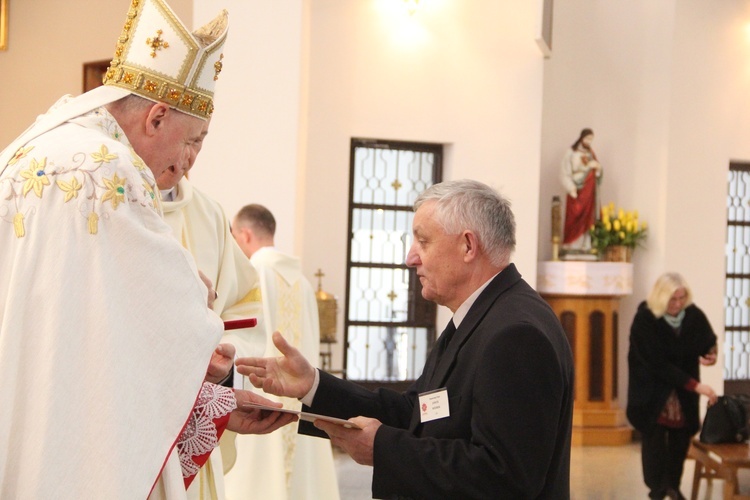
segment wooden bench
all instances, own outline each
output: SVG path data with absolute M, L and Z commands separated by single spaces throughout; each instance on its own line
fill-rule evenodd
M 691 496 L 691 500 L 696 500 L 698 493 L 701 479 L 706 478 L 709 485 L 714 478 L 724 480 L 723 495 L 723 500 L 750 500 L 750 496 L 740 494 L 737 477 L 737 471 L 741 468 L 750 468 L 750 444 L 746 443 L 714 444 L 704 444 L 697 439 L 693 439 L 687 457 L 696 461 Z

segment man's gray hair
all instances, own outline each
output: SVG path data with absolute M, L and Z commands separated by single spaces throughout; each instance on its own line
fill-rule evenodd
M 138 112 L 151 107 L 156 104 L 156 101 L 152 101 L 150 100 L 135 94 L 130 94 L 110 103 L 106 106 L 108 110 L 113 108 L 123 113 Z
M 414 212 L 424 203 L 434 201 L 437 220 L 448 234 L 458 234 L 465 230 L 471 230 L 477 235 L 480 247 L 487 254 L 494 265 L 502 266 L 509 262 L 511 253 L 515 250 L 515 220 L 509 201 L 492 188 L 478 181 L 465 179 L 443 182 L 432 186 L 418 196 L 414 204 Z

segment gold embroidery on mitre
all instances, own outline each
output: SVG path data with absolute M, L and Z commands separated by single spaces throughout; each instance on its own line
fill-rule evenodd
M 175 89 L 170 89 L 167 94 L 167 96 L 171 101 L 175 101 L 175 102 L 179 101 L 182 94 L 183 93 L 179 90 Z
M 218 61 L 214 63 L 214 67 L 215 73 L 214 78 L 213 76 L 214 81 L 218 80 L 218 77 L 223 68 L 223 64 L 222 61 L 224 57 L 223 52 L 220 56 Z
M 153 58 L 155 58 L 157 54 L 157 50 L 169 48 L 169 43 L 163 40 L 162 37 L 163 31 L 158 28 L 156 37 L 152 38 L 147 38 L 146 44 L 150 46 L 152 50 L 149 55 Z
M 144 83 L 143 89 L 150 93 L 155 93 L 158 87 L 158 83 L 149 79 L 147 79 L 145 85 Z

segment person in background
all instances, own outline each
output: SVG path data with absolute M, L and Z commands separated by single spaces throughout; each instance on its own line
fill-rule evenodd
M 228 221 L 220 205 L 189 182 L 187 176 L 201 150 L 209 128 L 210 120 L 205 120 L 199 138 L 191 144 L 191 151 L 187 162 L 169 166 L 156 180 L 161 195 L 164 218 L 183 247 L 190 252 L 202 274 L 212 283 L 216 293 L 211 308 L 224 320 L 255 318 L 262 324 L 262 314 L 258 276 L 232 237 Z M 213 450 L 209 461 L 202 468 L 188 490 L 188 499 L 208 498 L 225 499 L 224 474 L 232 466 L 235 454 L 233 432 L 227 432 L 221 438 L 222 448 Z M 265 351 L 265 336 L 261 327 L 234 330 L 224 334 L 223 341 L 230 343 L 244 355 L 261 354 Z M 222 463 L 222 450 L 227 457 L 227 464 Z M 229 377 L 228 386 L 232 386 L 233 377 Z
M 103 85 L 77 97 L 65 96 L 0 153 L 0 324 L 0 498 L 78 499 L 83 498 L 184 498 L 189 485 L 226 428 L 245 433 L 269 432 L 295 419 L 289 416 L 242 410 L 245 402 L 275 403 L 247 391 L 236 391 L 214 384 L 230 373 L 234 352 L 230 345 L 216 349 L 224 329 L 221 319 L 206 306 L 216 295 L 211 283 L 202 281 L 192 256 L 180 246 L 163 220 L 155 179 L 172 165 L 183 167 L 213 110 L 214 83 L 220 72 L 228 24 L 226 11 L 192 34 L 163 0 L 133 0 Z
M 317 360 L 320 352 L 320 331 L 317 303 L 313 287 L 303 275 L 300 260 L 282 252 L 275 247 L 276 220 L 271 212 L 263 205 L 251 204 L 239 210 L 232 223 L 232 233 L 240 247 L 260 276 L 265 333 L 269 339 L 275 330 L 284 332 L 290 343 L 309 359 Z M 226 476 L 228 499 L 245 498 L 246 492 L 251 491 L 259 498 L 314 500 L 321 499 L 336 500 L 340 497 L 331 445 L 328 440 L 297 434 L 297 426 L 293 424 L 267 436 L 237 437 L 237 464 Z M 296 399 L 278 398 L 286 408 L 300 410 L 302 405 Z M 278 356 L 278 352 L 270 341 L 265 356 Z
M 699 430 L 699 395 L 707 396 L 709 405 L 717 402 L 717 393 L 708 385 L 700 382 L 699 365 L 714 365 L 717 358 L 716 336 L 706 316 L 693 302 L 693 295 L 685 279 L 679 273 L 665 273 L 657 279 L 646 300 L 639 305 L 631 327 L 628 358 L 629 378 L 627 416 L 631 424 L 642 434 L 642 465 L 644 481 L 650 491 L 649 497 L 653 499 L 684 499 L 679 489 L 685 460 L 692 436 Z
M 435 184 L 418 196 L 414 204 L 413 241 L 405 263 L 420 277 L 423 297 L 451 309 L 453 317 L 429 354 L 422 374 L 404 394 L 382 388 L 374 392 L 314 368 L 278 331 L 272 338 L 283 357 L 237 360 L 238 371 L 249 376 L 251 383 L 269 393 L 299 398 L 312 412 L 348 419 L 360 429 L 317 420 L 312 428 L 306 421 L 299 424 L 303 432 L 327 435 L 358 463 L 373 466 L 372 493 L 374 498 L 478 499 L 530 498 L 562 500 L 570 498 L 570 460 L 574 373 L 572 353 L 561 324 L 549 305 L 525 282 L 510 259 L 515 247 L 515 222 L 509 201 L 485 184 L 468 179 Z
M 571 147 L 567 149 L 562 161 L 560 173 L 560 180 L 567 194 L 566 199 L 563 235 L 563 250 L 570 253 L 587 253 L 591 248 L 588 232 L 592 225 L 599 216 L 598 186 L 602 176 L 602 168 L 592 147 L 594 136 L 592 129 L 587 128 L 582 130 L 578 138 Z

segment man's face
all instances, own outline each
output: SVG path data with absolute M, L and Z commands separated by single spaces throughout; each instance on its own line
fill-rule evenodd
M 165 190 L 174 188 L 185 174 L 192 168 L 197 156 L 201 149 L 205 138 L 208 133 L 208 129 L 210 120 L 202 121 L 202 127 L 199 136 L 193 140 L 187 140 L 187 156 L 186 160 L 172 164 L 165 169 L 162 174 L 157 177 L 157 184 L 160 190 Z
M 422 285 L 422 296 L 426 299 L 448 307 L 453 311 L 459 307 L 461 302 L 458 291 L 460 283 L 464 280 L 464 247 L 461 234 L 453 235 L 447 234 L 435 218 L 435 202 L 426 202 L 416 211 L 413 222 L 413 233 L 414 239 L 406 260 L 407 266 L 415 268 Z
M 202 138 L 202 132 L 205 125 L 205 121 L 170 108 L 162 103 L 156 103 L 149 109 L 148 114 L 144 116 L 145 126 L 143 134 L 138 127 L 135 139 L 131 141 L 135 150 L 152 172 L 156 180 L 170 167 L 177 169 L 189 169 L 194 144 Z

